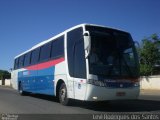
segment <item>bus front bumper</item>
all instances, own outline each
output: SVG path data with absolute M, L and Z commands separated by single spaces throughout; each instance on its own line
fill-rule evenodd
M 85 101 L 98 101 L 113 100 L 118 100 L 133 99 L 137 99 L 139 95 L 140 91 L 140 87 L 139 86 L 135 87 L 127 88 L 113 88 L 103 87 L 97 86 L 90 84 L 88 84 L 87 87 L 85 99 Z

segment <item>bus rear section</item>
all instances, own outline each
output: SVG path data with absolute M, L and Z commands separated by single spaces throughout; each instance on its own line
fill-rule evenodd
M 36 93 L 50 95 L 56 95 L 55 91 L 56 87 L 56 81 L 59 76 L 61 76 L 61 79 L 64 79 L 64 75 L 66 75 L 64 49 L 64 35 L 62 34 L 55 38 L 45 42 L 42 45 L 41 43 L 33 47 L 29 50 L 19 55 L 15 58 L 14 69 L 14 71 L 12 71 L 12 77 L 13 75 L 12 81 L 16 82 L 15 88 L 19 90 L 19 93 L 23 95 L 24 94 L 29 92 L 30 93 Z

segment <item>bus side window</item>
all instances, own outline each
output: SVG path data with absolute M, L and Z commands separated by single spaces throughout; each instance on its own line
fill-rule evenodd
M 22 56 L 20 56 L 19 61 L 19 68 L 23 67 L 24 63 L 24 55 Z
M 20 59 L 16 58 L 14 64 L 14 69 L 18 69 L 19 60 Z
M 40 61 L 43 61 L 51 59 L 50 58 L 51 46 L 51 42 L 47 44 L 46 44 L 41 47 L 40 54 Z
M 26 66 L 30 65 L 30 61 L 31 53 L 30 51 L 29 53 L 25 54 L 24 62 L 24 66 Z
M 35 64 L 39 62 L 39 54 L 40 48 L 36 48 L 38 49 L 33 50 L 31 54 L 31 64 Z
M 67 50 L 68 60 L 68 64 L 69 72 L 70 76 L 80 78 L 86 78 L 86 65 L 85 60 L 84 45 L 83 34 L 83 30 L 82 28 L 78 28 L 74 30 L 73 30 L 69 32 L 68 31 L 67 38 Z
M 52 58 L 54 59 L 59 58 L 64 56 L 64 36 L 60 37 L 53 41 L 52 44 L 51 57 Z

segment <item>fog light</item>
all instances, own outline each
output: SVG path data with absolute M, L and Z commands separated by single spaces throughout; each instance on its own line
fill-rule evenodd
M 91 97 L 95 100 L 97 100 L 97 97 Z
M 133 84 L 135 85 L 133 86 L 138 87 L 139 86 L 139 82 L 137 82 Z

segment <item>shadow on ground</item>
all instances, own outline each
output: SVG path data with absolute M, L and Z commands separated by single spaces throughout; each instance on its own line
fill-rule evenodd
M 160 111 L 160 101 L 148 100 L 123 100 L 111 101 L 107 102 L 109 101 L 97 102 L 85 102 L 74 100 L 71 106 L 72 107 L 78 107 L 95 111 L 104 112 L 147 112 L 156 111 Z M 31 94 L 30 96 L 41 99 L 49 101 L 56 102 L 58 104 L 59 104 L 57 99 L 56 98 L 56 97 L 45 95 L 35 94 Z

